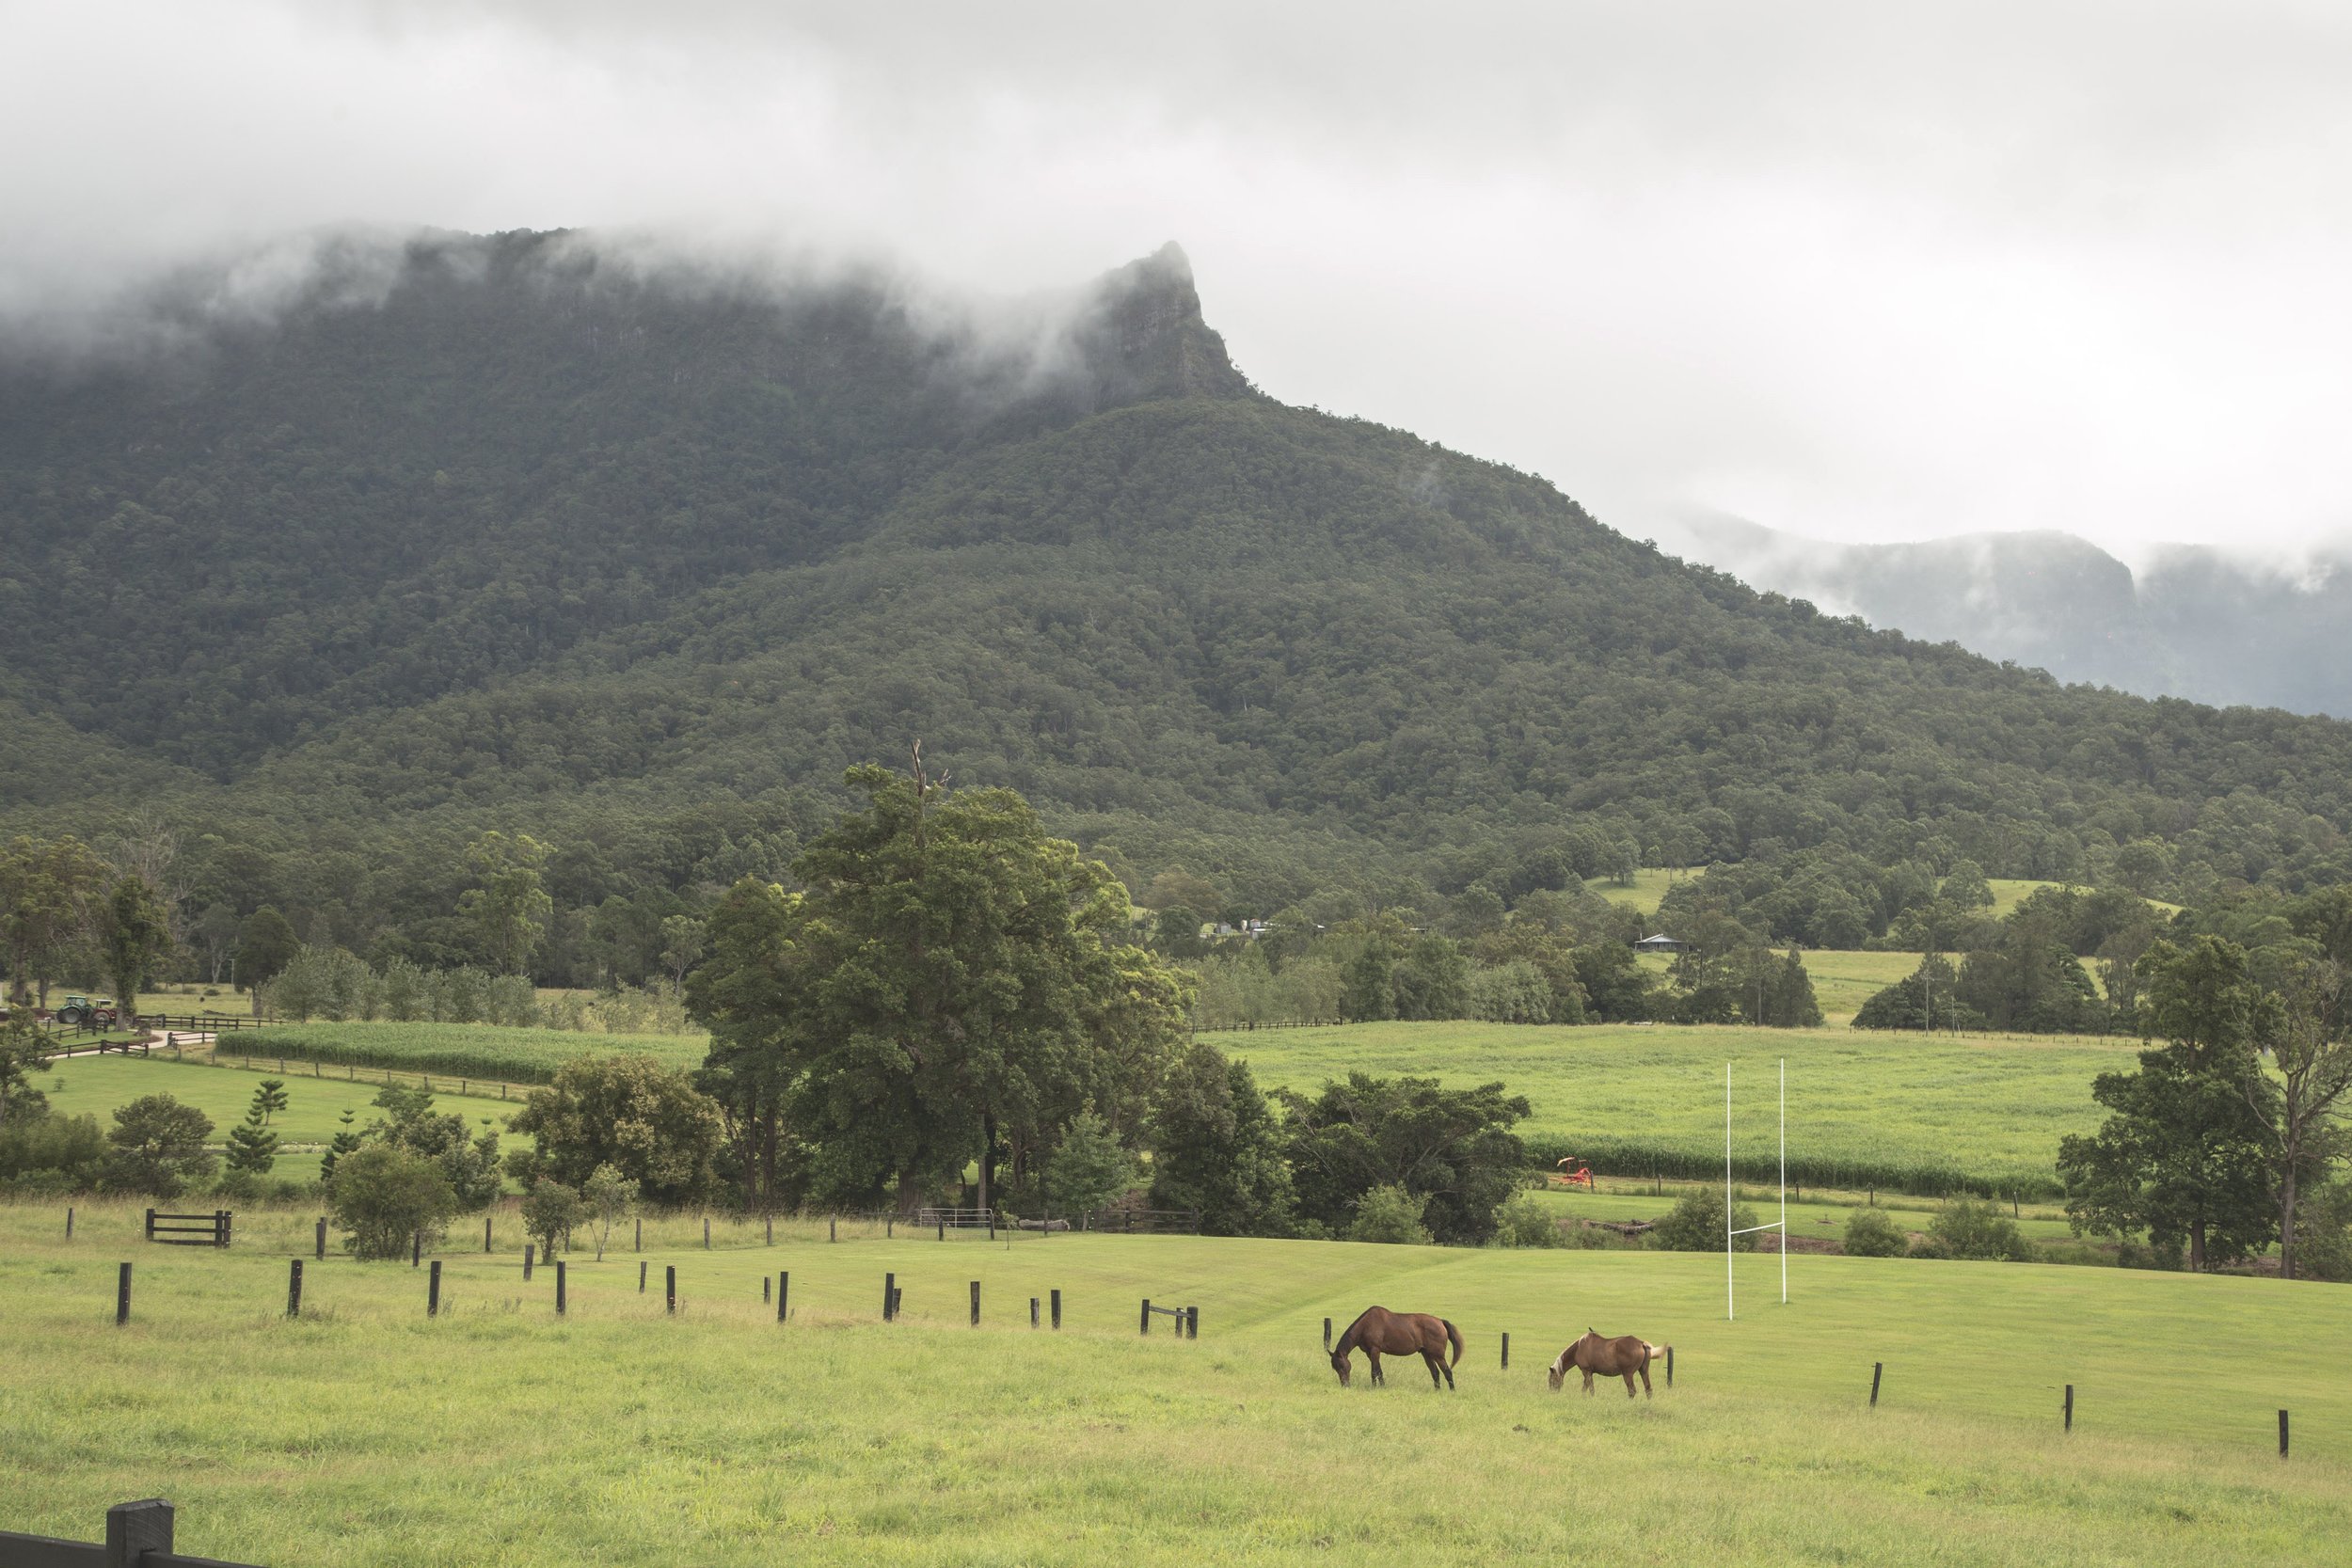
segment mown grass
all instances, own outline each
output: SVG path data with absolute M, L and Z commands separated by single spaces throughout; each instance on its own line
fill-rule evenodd
M 519 1083 L 547 1083 L 564 1063 L 586 1054 L 625 1053 L 648 1054 L 678 1066 L 698 1066 L 708 1049 L 707 1035 L 623 1035 L 477 1024 L 373 1022 L 313 1022 L 276 1025 L 248 1037 L 228 1039 L 223 1049 L 328 1064 L 344 1064 Z
M 1586 885 L 1610 902 L 1626 906 L 1646 914 L 1657 911 L 1666 893 L 1676 882 L 1695 874 L 1657 868 L 1643 868 L 1636 871 L 1631 885 L 1623 885 L 1606 879 L 1595 879 Z
M 1777 1259 L 1742 1259 L 1742 1315 L 1724 1323 L 1721 1259 L 1643 1253 L 1484 1253 L 1320 1243 L 1089 1237 L 824 1243 L 820 1230 L 786 1227 L 776 1246 L 648 1253 L 653 1293 L 636 1293 L 637 1256 L 570 1260 L 571 1315 L 555 1319 L 549 1270 L 526 1285 L 511 1257 L 450 1256 L 442 1317 L 425 1318 L 422 1271 L 335 1259 L 307 1264 L 305 1318 L 283 1318 L 286 1261 L 259 1215 L 229 1254 L 140 1246 L 130 1213 L 88 1212 L 68 1244 L 50 1207 L 0 1206 L 0 1332 L 22 1352 L 0 1386 L 0 1439 L 12 1458 L 0 1527 L 90 1538 L 110 1501 L 163 1494 L 179 1503 L 183 1550 L 318 1568 L 419 1562 L 1155 1564 L 1550 1561 L 2190 1564 L 2328 1561 L 2352 1526 L 2352 1388 L 2309 1372 L 2352 1354 L 2352 1319 L 2337 1288 L 2102 1271 L 1794 1258 L 1790 1307 L 1773 1305 Z M 1430 1394 L 1418 1366 L 1393 1365 L 1390 1387 L 1339 1389 L 1320 1352 L 1320 1322 L 1376 1302 L 1451 1317 L 1470 1341 L 1456 1395 Z M 1676 1343 L 1678 1385 L 1648 1403 L 1545 1391 L 1542 1363 L 1586 1323 Z M 1200 1307 L 1200 1341 L 1135 1334 L 1137 1297 Z M 1026 1327 L 1026 1298 L 1063 1289 L 1069 1326 L 1058 1336 Z M 134 1323 L 111 1326 L 116 1261 L 136 1261 Z M 794 1321 L 778 1326 L 758 1283 L 791 1270 Z M 907 1320 L 876 1323 L 883 1270 L 899 1275 Z M 2294 1407 L 2296 1455 L 2275 1458 L 2275 1409 Z M 307 1252 L 309 1215 L 288 1214 L 277 1244 Z M 685 1309 L 665 1318 L 658 1282 L 676 1265 Z M 2076 1432 L 2058 1431 L 2058 1386 L 2077 1385 Z M 982 1281 L 985 1326 L 963 1327 L 969 1280 Z M 1881 1409 L 1865 1408 L 1872 1360 L 1887 1366 Z
M 1423 1022 L 1228 1032 L 1206 1037 L 1250 1063 L 1262 1084 L 1308 1089 L 1354 1070 L 1430 1075 L 1462 1085 L 1499 1080 L 1530 1099 L 1534 1113 L 1522 1131 L 1566 1137 L 1601 1170 L 1609 1153 L 1656 1149 L 1691 1163 L 1690 1175 L 1723 1159 L 1724 1066 L 1734 1066 L 1734 1148 L 1747 1167 L 1772 1159 L 1775 1148 L 1777 1063 L 1788 1061 L 1789 1153 L 1823 1183 L 1845 1180 L 1829 1166 L 1886 1169 L 1881 1186 L 1908 1186 L 1895 1172 L 1953 1170 L 2002 1191 L 2048 1192 L 2059 1137 L 2095 1129 L 2101 1113 L 2089 1093 L 2097 1072 L 2130 1065 L 2137 1041 L 1888 1035 L 1836 1029 L 1788 1031 L 1658 1025 L 1557 1027 Z M 1609 1174 L 1648 1175 L 1639 1167 Z
M 167 1093 L 207 1115 L 215 1124 L 213 1147 L 223 1148 L 229 1131 L 245 1117 L 262 1074 L 211 1067 L 198 1057 L 177 1063 L 165 1057 L 110 1056 L 60 1059 L 33 1078 L 56 1115 L 92 1115 L 105 1127 L 114 1109 L 146 1094 Z M 289 1107 L 272 1117 L 270 1126 L 284 1144 L 325 1144 L 342 1130 L 340 1117 L 346 1108 L 356 1112 L 356 1126 L 363 1127 L 380 1115 L 372 1104 L 382 1085 L 311 1077 L 306 1064 L 291 1063 L 285 1080 Z M 501 1128 L 521 1105 L 437 1093 L 434 1100 L 436 1111 L 460 1115 L 478 1124 L 485 1117 Z M 310 1181 L 318 1174 L 318 1151 L 289 1149 L 280 1153 L 266 1179 Z

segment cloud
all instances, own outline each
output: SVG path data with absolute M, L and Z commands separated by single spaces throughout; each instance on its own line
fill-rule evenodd
M 230 255 L 342 223 L 474 230 L 590 225 L 804 257 L 895 256 L 919 275 L 997 294 L 1073 282 L 1179 238 L 1239 364 L 1274 395 L 1375 418 L 1545 473 L 1629 532 L 1700 505 L 1831 538 L 1906 538 L 1987 528 L 2067 528 L 2122 550 L 2153 538 L 2305 541 L 2352 525 L 2336 450 L 2352 411 L 2351 194 L 2352 19 L 2321 5 L 1517 6 L 874 7 L 601 0 L 182 5 L 100 0 L 73 8 L 0 3 L 0 132 L 17 154 L 0 163 L 0 311 L 63 321 L 108 290 L 195 254 Z

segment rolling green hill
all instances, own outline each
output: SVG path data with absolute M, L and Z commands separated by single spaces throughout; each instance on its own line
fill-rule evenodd
M 916 309 L 886 279 L 773 279 L 617 263 L 574 235 L 430 236 L 393 257 L 350 258 L 276 318 L 220 320 L 166 297 L 179 344 L 135 360 L 0 365 L 0 824 L 99 832 L 139 805 L 178 824 L 203 896 L 287 906 L 304 928 L 364 949 L 398 934 L 448 950 L 451 847 L 487 824 L 532 830 L 564 847 L 555 891 L 568 910 L 777 869 L 834 804 L 840 769 L 924 742 L 963 782 L 1010 784 L 1137 881 L 1174 864 L 1214 877 L 1237 907 L 1269 910 L 1335 886 L 1408 904 L 1478 881 L 1559 885 L 1558 835 L 1581 827 L 1688 865 L 1831 844 L 1885 859 L 1968 855 L 1998 877 L 2081 876 L 2122 843 L 2160 839 L 2180 877 L 2341 880 L 2352 820 L 2352 728 L 2326 720 L 2124 698 L 1829 617 L 1613 533 L 1546 482 L 1375 424 L 1282 405 L 1232 366 L 1172 246 L 1017 327 L 975 308 Z

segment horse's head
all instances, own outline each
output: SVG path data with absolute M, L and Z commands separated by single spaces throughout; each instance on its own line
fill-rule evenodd
M 1352 1356 L 1347 1349 L 1338 1349 L 1331 1354 L 1330 1362 L 1343 1387 L 1348 1386 L 1351 1379 Z
M 1568 1363 L 1568 1354 L 1565 1352 L 1547 1369 L 1549 1391 L 1560 1391 L 1564 1385 L 1565 1377 Z

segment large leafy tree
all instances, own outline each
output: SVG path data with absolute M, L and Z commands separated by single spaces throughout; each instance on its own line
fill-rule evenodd
M 1294 1204 L 1289 1174 L 1281 1154 L 1281 1127 L 1245 1061 L 1230 1061 L 1211 1044 L 1197 1041 L 1176 1056 L 1155 1098 L 1150 1128 L 1153 1207 L 1199 1212 L 1203 1232 L 1217 1235 L 1279 1235 L 1289 1233 Z
M 136 1010 L 138 995 L 154 971 L 171 955 L 175 946 L 167 903 L 146 878 L 127 873 L 117 880 L 103 908 L 101 938 L 105 965 L 126 1022 Z
M 956 792 L 926 770 L 918 749 L 908 773 L 860 767 L 847 780 L 868 802 L 814 841 L 793 866 L 807 891 L 796 896 L 753 882 L 738 884 L 711 915 L 712 954 L 688 979 L 689 1005 L 713 1031 L 712 1065 L 704 1077 L 768 1143 L 767 1118 L 787 1114 L 812 1150 L 813 1181 L 831 1197 L 895 1184 L 901 1208 L 919 1203 L 926 1190 L 976 1164 L 982 1204 L 993 1202 L 998 1169 L 1031 1180 L 1073 1118 L 1090 1103 L 1116 1137 L 1136 1142 L 1152 1088 L 1181 1033 L 1185 997 L 1181 976 L 1128 941 L 1126 893 L 1108 870 L 1044 832 L 1021 797 L 1002 788 Z
M 2185 1245 L 2189 1268 L 2199 1270 L 2245 1259 L 2275 1238 L 2278 1217 L 2268 1176 L 2265 1118 L 2275 1115 L 2276 1087 L 2262 1074 L 2255 1042 L 2277 1029 L 2277 999 L 2255 980 L 2245 948 L 2219 937 L 2200 934 L 2185 943 L 2159 942 L 2144 955 L 2136 970 L 2142 992 L 2138 1014 L 2145 1033 L 2168 1043 L 2140 1053 L 2136 1072 L 2101 1074 L 2093 1083 L 2093 1098 L 2112 1113 L 2094 1135 L 2070 1135 L 2061 1142 L 2058 1165 L 2068 1185 L 2068 1215 L 2078 1232 L 2147 1237 L 2159 1253 L 2177 1256 Z
M 468 848 L 467 858 L 475 884 L 465 891 L 459 900 L 459 913 L 473 925 L 478 939 L 497 973 L 503 974 L 523 974 L 553 911 L 552 898 L 545 889 L 543 873 L 549 854 L 547 846 L 527 835 L 507 836 L 495 831 L 484 834 Z
M 44 1006 L 52 968 L 68 943 L 94 929 L 113 874 L 103 858 L 69 833 L 45 843 L 20 836 L 0 851 L 0 941 L 5 941 L 9 958 L 12 998 L 21 1006 L 28 999 L 28 982 L 36 985 Z
M 167 1093 L 142 1096 L 116 1109 L 107 1136 L 110 1146 L 104 1179 L 110 1188 L 167 1197 L 178 1196 L 189 1184 L 210 1178 L 218 1162 L 205 1148 L 215 1127 L 211 1119 L 196 1107 L 183 1104 Z
M 551 1085 L 532 1091 L 510 1128 L 536 1139 L 535 1152 L 519 1152 L 508 1166 L 529 1188 L 544 1176 L 577 1190 L 592 1180 L 600 1166 L 610 1165 L 655 1203 L 675 1205 L 701 1201 L 710 1195 L 715 1180 L 723 1126 L 718 1105 L 694 1086 L 688 1073 L 643 1055 L 580 1057 L 560 1069 Z
M 1507 1095 L 1500 1082 L 1468 1089 L 1446 1089 L 1435 1079 L 1379 1079 L 1359 1072 L 1343 1083 L 1328 1083 L 1312 1098 L 1289 1090 L 1278 1091 L 1286 1113 L 1285 1150 L 1301 1214 L 1337 1234 L 1346 1232 L 1367 1193 L 1391 1185 L 1427 1200 L 1422 1221 L 1438 1243 L 1479 1244 L 1493 1237 L 1496 1209 L 1518 1188 L 1524 1161 L 1523 1146 L 1510 1129 L 1531 1113 L 1525 1097 Z

